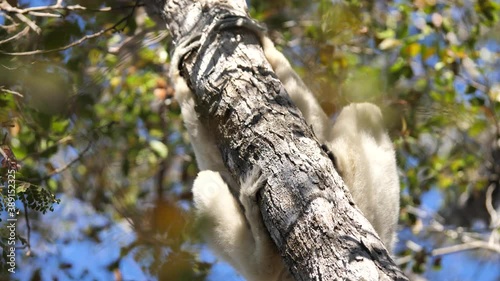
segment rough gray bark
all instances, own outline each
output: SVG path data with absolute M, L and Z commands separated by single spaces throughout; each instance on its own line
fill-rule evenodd
M 242 0 L 213 1 L 171 0 L 148 0 L 149 10 L 163 19 L 172 35 L 174 45 L 185 37 L 200 34 L 213 35 L 205 37 L 201 47 L 190 52 L 181 65 L 181 74 L 185 78 L 196 97 L 196 109 L 206 127 L 213 132 L 225 164 L 236 180 L 255 165 L 259 166 L 268 181 L 258 194 L 258 199 L 265 224 L 292 274 L 298 280 L 406 280 L 387 252 L 370 224 L 355 206 L 349 193 L 329 158 L 324 152 L 298 110 L 291 102 L 283 87 L 272 71 L 264 56 L 257 35 L 250 30 L 237 27 L 210 31 L 210 24 L 228 14 L 246 16 L 246 3 Z

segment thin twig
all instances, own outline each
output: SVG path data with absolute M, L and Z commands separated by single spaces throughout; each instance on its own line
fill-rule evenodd
M 484 249 L 499 253 L 500 253 L 500 246 L 483 241 L 476 240 L 474 241 L 473 241 L 461 244 L 444 247 L 432 250 L 431 255 L 434 256 L 439 256 L 456 253 L 458 252 L 471 250 L 478 249 Z
M 5 30 L 10 30 L 16 28 L 19 24 L 15 22 L 13 18 L 11 16 L 4 12 L 0 9 L 0 16 L 3 16 L 6 20 L 7 21 L 12 22 L 12 24 L 6 25 L 0 25 L 0 28 L 7 29 Z
M 17 33 L 11 37 L 7 38 L 8 39 L 2 40 L 0 41 L 0 45 L 4 44 L 10 41 L 14 40 L 27 34 L 30 28 L 29 27 L 25 27 L 23 30 Z
M 39 27 L 32 21 L 21 13 L 15 13 L 14 16 L 27 25 L 34 31 L 38 34 L 42 33 L 41 32 L 41 28 Z M 14 9 L 18 9 L 13 7 L 6 1 L 1 1 L 0 4 L 0 11 L 4 11 L 9 12 Z
M 92 143 L 90 140 L 87 145 L 78 155 L 78 156 L 73 159 L 61 167 L 56 169 L 44 176 L 41 180 L 45 180 L 53 176 L 54 175 L 58 174 L 69 168 L 72 165 L 80 160 L 84 155 L 91 147 Z
M 0 92 L 2 92 L 15 95 L 20 97 L 23 98 L 24 96 L 18 92 L 7 89 L 4 88 L 4 86 L 0 86 Z
M 435 249 L 428 254 L 432 256 L 437 256 L 451 254 L 458 252 L 479 249 L 489 250 L 493 252 L 500 253 L 500 245 L 495 237 L 497 230 L 492 227 L 487 230 L 491 233 L 490 238 L 486 242 L 484 236 L 474 232 L 465 232 L 462 228 L 452 229 L 447 228 L 436 220 L 432 218 L 432 223 L 426 227 L 427 231 L 434 232 L 444 235 L 453 240 L 460 240 L 460 244 L 453 245 Z M 418 216 L 427 218 L 431 214 L 427 214 L 419 209 L 415 208 L 409 208 L 408 212 Z M 406 246 L 414 252 L 422 251 L 423 247 L 409 240 Z M 405 256 L 398 259 L 397 264 L 402 264 L 408 262 L 408 259 L 411 259 L 411 255 L 409 256 Z M 492 188 L 490 192 L 494 192 Z
M 33 16 L 40 17 L 46 17 L 61 18 L 62 16 L 61 14 L 57 14 L 46 12 L 31 12 L 28 14 Z
M 78 40 L 73 42 L 69 44 L 58 48 L 47 50 L 39 50 L 23 52 L 8 52 L 0 51 L 0 55 L 1 54 L 16 56 L 25 56 L 39 54 L 43 54 L 53 52 L 62 51 L 70 48 L 80 44 L 87 40 L 98 37 L 107 32 L 112 31 L 116 31 L 118 26 L 129 19 L 134 13 L 135 9 L 132 9 L 131 13 L 121 19 L 112 26 L 89 35 L 86 35 Z M 137 2 L 135 7 L 140 6 Z
M 26 204 L 26 202 L 22 201 L 24 209 L 24 213 L 26 222 L 27 232 L 27 244 L 28 250 L 26 254 L 28 256 L 32 255 L 31 254 L 30 238 L 31 236 L 31 228 L 29 218 L 28 208 Z
M 24 162 L 26 159 L 35 157 L 40 155 L 44 153 L 49 150 L 55 149 L 57 146 L 66 144 L 75 139 L 75 137 L 71 135 L 69 135 L 60 139 L 55 143 L 52 145 L 45 148 L 44 150 L 35 152 L 25 156 L 23 156 L 25 157 L 20 159 L 20 162 Z
M 13 22 L 14 22 L 14 19 L 8 14 L 0 7 L 0 15 L 1 15 L 7 19 L 8 21 Z
M 111 27 L 100 31 L 90 35 L 87 35 L 83 37 L 78 40 L 71 43 L 62 47 L 57 48 L 48 50 L 39 50 L 23 52 L 8 52 L 0 51 L 1 54 L 16 56 L 25 56 L 39 54 L 43 54 L 53 52 L 62 51 L 70 48 L 80 44 L 87 40 L 97 37 L 115 28 Z
M 485 205 L 488 212 L 490 216 L 490 226 L 493 228 L 497 227 L 499 223 L 499 219 L 498 214 L 493 205 L 492 199 L 494 190 L 495 190 L 495 186 L 492 182 L 488 187 L 486 191 L 486 196 Z
M 449 246 L 436 249 L 432 250 L 430 254 L 433 257 L 454 254 L 459 252 L 472 250 L 477 249 L 484 249 L 499 253 L 500 253 L 500 246 L 490 243 L 483 241 L 474 240 L 474 241 L 468 242 L 456 245 Z M 396 264 L 401 265 L 409 262 L 414 259 L 412 255 L 408 255 L 400 257 L 396 260 Z M 408 241 L 407 246 L 414 252 L 418 252 L 422 250 L 422 246 L 419 245 L 411 241 Z M 414 247 L 409 247 L 412 243 Z
M 104 7 L 95 9 L 93 8 L 88 8 L 78 4 L 76 5 L 72 5 L 66 6 L 58 5 L 42 7 L 36 7 L 24 9 L 25 11 L 29 12 L 33 11 L 54 10 L 64 10 L 73 11 L 77 10 L 93 12 L 107 12 L 119 10 L 130 9 L 134 9 L 138 7 L 145 5 L 143 4 L 132 5 L 128 5 L 113 7 Z
M 481 91 L 484 93 L 488 93 L 488 87 L 485 85 L 481 84 L 481 83 L 476 81 L 471 78 L 466 77 L 460 74 L 457 74 L 456 77 L 471 85 L 480 91 Z
M 1 146 L 0 148 L 0 153 L 4 158 L 5 159 L 9 159 L 9 158 Z
M 37 23 L 35 23 L 25 16 L 21 14 L 15 14 L 15 15 L 19 20 L 23 22 L 31 28 L 35 33 L 39 34 L 41 33 L 41 29 L 40 27 L 35 24 Z
M 101 12 L 107 12 L 119 10 L 130 9 L 134 9 L 137 7 L 143 6 L 144 4 L 131 5 L 127 5 L 114 7 L 105 7 L 94 9 L 96 8 L 89 8 L 79 5 L 80 4 L 74 5 L 64 6 L 61 4 L 54 4 L 56 5 L 44 6 L 40 6 L 21 9 L 17 7 L 7 6 L 0 6 L 0 10 L 12 13 L 21 14 L 28 14 L 30 15 L 44 17 L 48 13 L 41 13 L 41 11 L 54 11 L 58 10 L 69 11 L 76 11 Z M 48 16 L 60 16 L 53 14 L 48 14 Z

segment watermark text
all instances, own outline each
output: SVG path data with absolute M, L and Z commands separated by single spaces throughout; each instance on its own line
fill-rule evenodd
M 7 227 L 9 235 L 8 238 L 6 250 L 7 250 L 7 270 L 12 273 L 15 273 L 16 267 L 16 255 L 15 251 L 16 235 L 17 213 L 15 204 L 16 198 L 16 193 L 15 176 L 16 170 L 10 168 L 7 172 L 7 198 L 6 208 L 8 217 L 7 220 Z

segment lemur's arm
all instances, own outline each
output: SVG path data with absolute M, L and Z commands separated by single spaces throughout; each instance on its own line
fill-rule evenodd
M 289 96 L 302 113 L 307 123 L 312 127 L 315 134 L 319 141 L 322 143 L 326 142 L 331 137 L 330 132 L 333 125 L 322 109 L 319 103 L 312 92 L 307 87 L 292 67 L 284 55 L 276 49 L 272 41 L 266 36 L 261 36 L 261 41 L 266 58 L 271 65 L 275 73 L 285 88 Z
M 195 103 L 193 94 L 191 90 L 188 86 L 185 80 L 181 75 L 178 67 L 181 60 L 181 56 L 197 45 L 191 44 L 187 40 L 187 44 L 181 44 L 175 51 L 172 57 L 170 68 L 170 74 L 175 90 L 175 98 L 180 105 L 183 121 L 189 135 L 191 144 L 194 151 L 199 171 L 208 170 L 219 172 L 226 181 L 231 185 L 235 184 L 223 162 L 218 148 L 212 135 L 208 133 L 206 128 L 202 125 L 195 110 Z

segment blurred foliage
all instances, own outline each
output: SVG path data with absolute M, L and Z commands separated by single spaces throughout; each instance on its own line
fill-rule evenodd
M 19 167 L 16 176 L 18 220 L 19 267 L 28 272 L 20 280 L 51 280 L 62 274 L 63 279 L 78 280 L 92 279 L 92 269 L 76 274 L 74 265 L 58 258 L 58 273 L 42 270 L 50 252 L 40 247 L 50 241 L 52 250 L 67 246 L 73 239 L 88 239 L 101 246 L 103 234 L 126 221 L 134 233 L 131 243 L 119 244 L 118 254 L 104 266 L 111 276 L 120 281 L 126 259 L 132 258 L 149 279 L 168 280 L 204 280 L 213 265 L 200 256 L 199 229 L 191 225 L 189 188 L 197 171 L 193 156 L 167 74 L 169 66 L 169 34 L 157 28 L 135 1 L 68 0 L 63 5 L 84 5 L 88 10 L 53 9 L 43 10 L 60 16 L 53 17 L 24 13 L 42 31 L 38 34 L 17 18 L 15 13 L 0 12 L 0 126 L 2 151 L 10 151 Z M 256 0 L 250 2 L 250 15 L 268 26 L 269 34 L 318 98 L 326 112 L 333 117 L 342 106 L 351 102 L 370 101 L 382 107 L 397 150 L 402 182 L 401 234 L 407 231 L 424 242 L 426 246 L 418 249 L 409 247 L 402 236 L 398 254 L 402 257 L 402 268 L 420 274 L 443 267 L 441 257 L 433 254 L 432 249 L 464 242 L 426 229 L 434 221 L 450 229 L 474 232 L 477 238 L 498 233 L 500 224 L 485 207 L 487 203 L 500 210 L 500 35 L 500 5 L 498 1 L 336 1 Z M 423 210 L 422 197 L 435 190 L 443 200 L 436 210 Z M 66 210 L 65 201 L 78 209 L 61 213 L 59 219 L 66 222 L 48 222 L 46 211 L 56 209 Z M 26 1 L 7 1 L 23 8 L 52 4 L 56 1 Z M 85 216 L 76 211 L 93 210 L 86 227 L 73 225 L 72 221 Z M 3 258 L 6 252 L 8 234 L 4 225 L 0 232 Z M 0 184 L 6 186 L 7 167 L 1 155 Z M 84 37 L 92 37 L 71 48 L 50 52 L 42 50 L 59 49 Z M 499 257 L 478 252 L 478 258 L 494 259 Z M 3 215 L 7 195 L 4 191 L 0 206 Z M 74 229 L 80 234 L 67 237 L 59 232 L 71 233 Z M 92 222 L 99 214 L 107 223 Z M 91 36 L 104 29 L 110 29 L 99 36 Z M 432 216 L 421 216 L 421 210 L 430 212 Z M 104 7 L 112 7 L 112 11 L 97 11 Z M 7 40 L 27 28 L 21 36 Z

